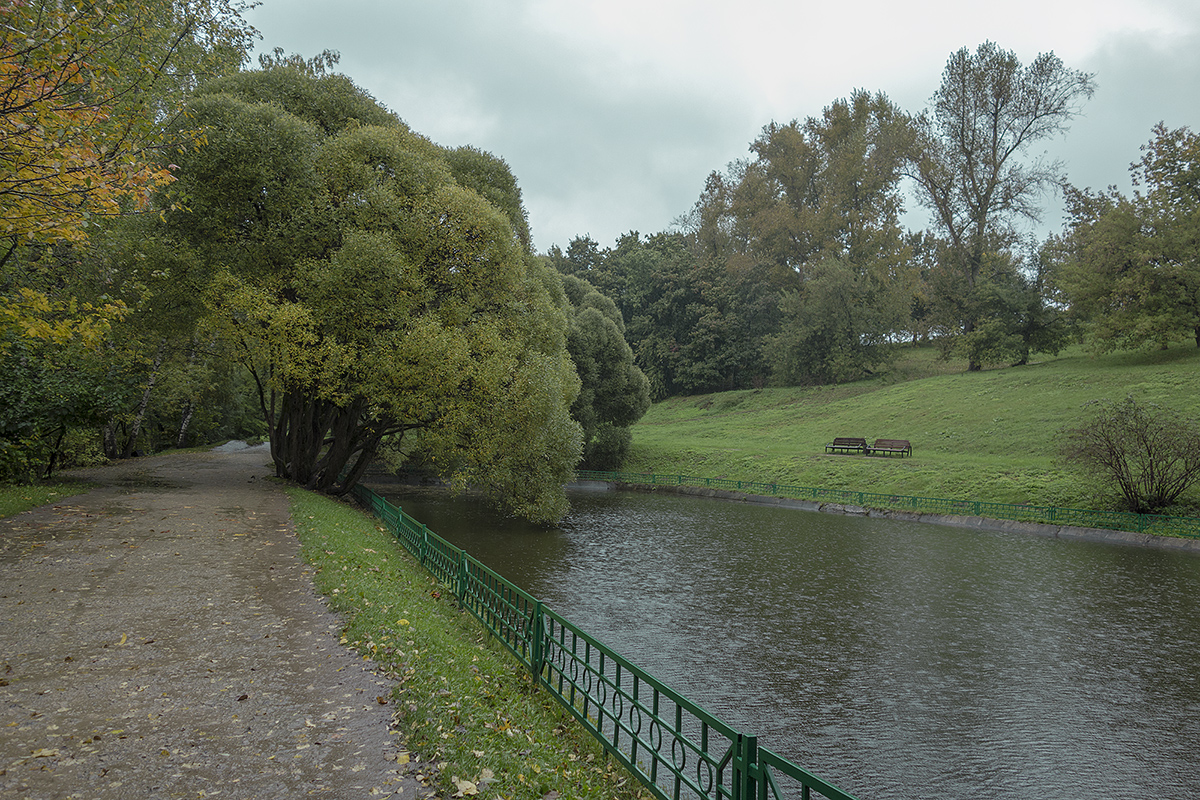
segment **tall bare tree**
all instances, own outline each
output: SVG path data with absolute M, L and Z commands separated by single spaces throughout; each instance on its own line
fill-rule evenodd
M 1041 211 L 1037 201 L 1044 190 L 1061 182 L 1059 164 L 1026 157 L 1030 144 L 1062 134 L 1096 88 L 1093 75 L 1068 68 L 1052 52 L 1040 54 L 1026 67 L 1014 53 L 988 41 L 972 52 L 965 47 L 950 55 L 939 88 L 931 100 L 932 107 L 914 118 L 907 173 L 915 182 L 920 203 L 932 212 L 935 225 L 948 241 L 947 255 L 965 293 L 975 292 L 991 253 L 1011 247 L 1016 237 L 1014 225 L 1018 219 L 1038 220 Z M 970 311 L 959 322 L 962 333 L 971 334 L 981 321 Z M 979 306 L 958 297 L 956 304 L 967 310 Z M 977 370 L 983 365 L 972 355 L 968 369 Z

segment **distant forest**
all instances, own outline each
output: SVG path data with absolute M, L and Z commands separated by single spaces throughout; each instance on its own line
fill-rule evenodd
M 819 117 L 767 125 L 750 147 L 751 156 L 709 176 L 696 205 L 668 231 L 645 235 L 631 231 L 606 248 L 584 235 L 546 254 L 557 271 L 584 279 L 613 300 L 623 316 L 627 337 L 655 398 L 775 385 L 827 384 L 856 380 L 886 368 L 901 344 L 933 343 L 969 369 L 1024 363 L 1035 353 L 1055 354 L 1068 343 L 1082 341 L 1097 351 L 1158 347 L 1184 339 L 1200 343 L 1200 135 L 1156 125 L 1131 172 L 1137 190 L 1131 197 L 1070 186 L 1058 165 L 1031 157 L 1031 145 L 1061 134 L 1094 91 L 1093 76 L 1069 69 L 1051 53 L 1026 64 L 991 42 L 952 54 L 929 108 L 915 115 L 899 109 L 885 95 L 860 91 L 830 104 Z M 1070 219 L 1064 230 L 1040 242 L 1018 234 L 1022 220 L 1037 220 L 1045 191 L 1063 191 Z M 902 184 L 909 185 L 932 221 L 927 231 L 909 231 L 901 225 Z

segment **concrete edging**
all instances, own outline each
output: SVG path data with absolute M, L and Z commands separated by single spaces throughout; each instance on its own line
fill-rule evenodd
M 673 493 L 800 510 L 924 523 L 981 530 L 1034 535 L 1043 537 L 1144 547 L 1177 551 L 1200 553 L 1200 539 L 1195 539 L 1095 528 L 1086 528 L 969 516 L 949 515 L 871 508 L 844 504 L 757 495 L 731 490 L 689 486 L 650 485 L 600 481 L 583 481 L 573 485 L 584 487 L 604 485 L 626 490 L 643 491 L 668 491 Z

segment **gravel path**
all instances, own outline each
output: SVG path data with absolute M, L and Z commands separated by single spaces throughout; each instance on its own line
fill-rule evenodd
M 0 521 L 0 798 L 328 798 L 423 797 L 429 794 L 408 770 L 400 743 L 391 729 L 390 683 L 337 641 L 342 625 L 313 592 L 310 568 L 300 559 L 286 495 L 271 481 L 267 455 L 260 447 L 144 458 L 78 474 L 100 485 L 88 493 Z

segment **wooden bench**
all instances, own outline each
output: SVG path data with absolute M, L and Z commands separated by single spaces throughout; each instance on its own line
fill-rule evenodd
M 825 453 L 838 452 L 867 452 L 867 443 L 865 438 L 855 438 L 841 437 L 836 439 L 830 444 L 825 445 Z
M 867 454 L 882 454 L 887 455 L 898 454 L 902 457 L 906 455 L 912 456 L 912 446 L 908 440 L 883 439 L 876 439 L 874 443 L 866 451 Z

